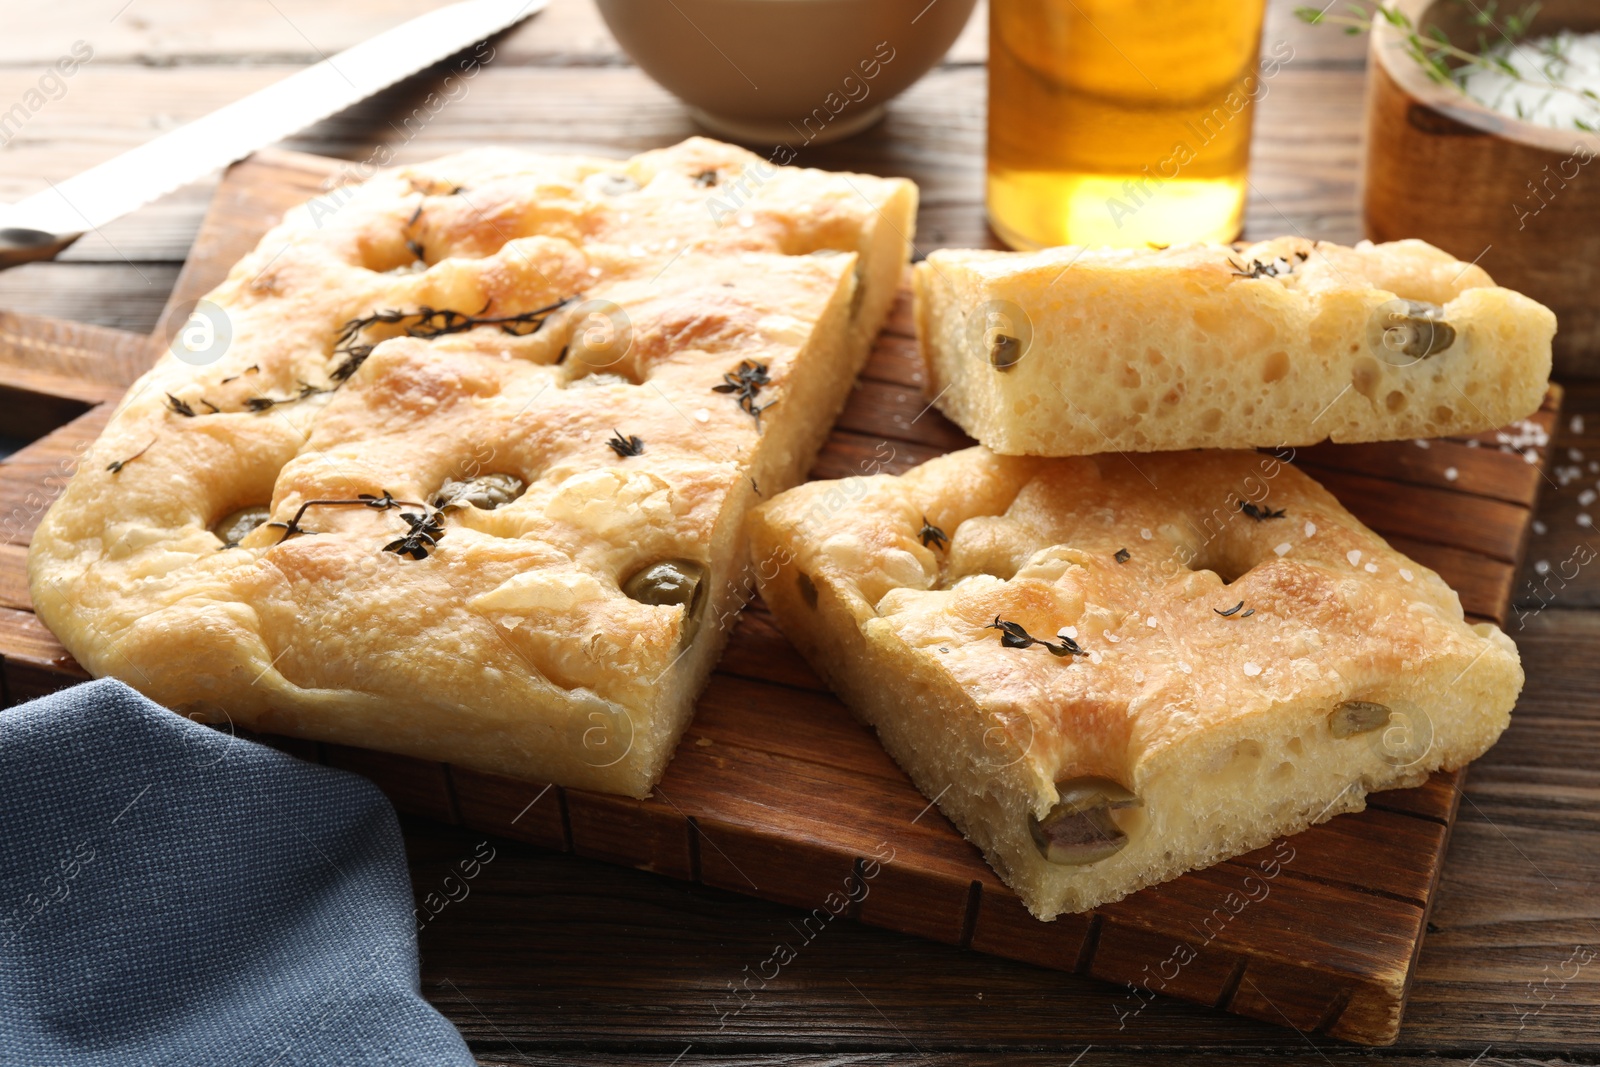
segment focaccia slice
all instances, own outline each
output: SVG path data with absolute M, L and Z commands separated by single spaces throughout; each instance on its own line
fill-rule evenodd
M 29 582 L 38 614 L 91 674 L 117 676 L 170 707 L 255 729 L 385 750 L 543 781 L 643 796 L 661 775 L 752 582 L 745 576 L 747 509 L 804 476 L 863 362 L 905 270 L 916 195 L 910 182 L 775 167 L 738 148 L 699 139 L 623 161 L 481 150 L 395 171 L 293 210 L 207 299 L 233 334 L 227 350 L 169 353 L 132 388 L 32 541 Z
M 1390 548 L 1309 477 L 1267 455 L 1225 452 L 1071 459 L 1002 458 L 979 446 L 930 461 L 908 473 L 809 483 L 759 507 L 750 518 L 763 597 L 792 641 L 910 774 L 1041 920 L 1119 899 L 1134 890 L 1253 849 L 1343 812 L 1360 810 L 1371 791 L 1418 784 L 1434 769 L 1457 767 L 1484 752 L 1504 730 L 1523 678 L 1515 646 L 1495 625 L 1465 623 L 1457 596 L 1437 575 Z
M 939 249 L 915 268 L 916 317 L 929 394 L 943 412 L 996 453 L 1059 456 L 1106 452 L 1292 446 L 1466 434 L 1507 425 L 1536 411 L 1546 393 L 1556 321 L 1549 309 L 1515 292 L 1496 287 L 1484 271 L 1417 240 L 1349 247 L 1282 237 L 1246 247 L 1196 246 L 1144 251 L 1065 247 L 1029 253 Z

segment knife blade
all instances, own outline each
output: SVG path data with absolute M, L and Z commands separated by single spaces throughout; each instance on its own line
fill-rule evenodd
M 343 109 L 425 67 L 499 31 L 544 8 L 548 0 L 463 0 L 424 14 L 347 49 L 229 105 L 12 205 L 0 208 L 0 269 L 22 262 L 53 257 L 84 233 L 93 230 L 164 194 Z

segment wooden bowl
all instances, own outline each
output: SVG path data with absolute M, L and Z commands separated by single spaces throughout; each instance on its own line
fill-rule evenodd
M 1366 234 L 1375 241 L 1419 237 L 1466 261 L 1476 261 L 1501 285 L 1515 289 L 1550 307 L 1559 317 L 1554 356 L 1557 375 L 1600 376 L 1600 136 L 1580 130 L 1559 130 L 1523 122 L 1478 105 L 1453 88 L 1434 84 L 1403 50 L 1403 36 L 1395 27 L 1381 23 L 1372 34 L 1368 70 L 1367 135 L 1363 198 Z M 1401 0 L 1399 7 L 1418 27 L 1439 26 L 1459 47 L 1475 47 L 1477 31 L 1469 25 L 1470 7 L 1445 0 Z M 1547 0 L 1531 27 L 1534 36 L 1566 29 L 1583 32 L 1600 29 L 1600 5 L 1590 0 Z

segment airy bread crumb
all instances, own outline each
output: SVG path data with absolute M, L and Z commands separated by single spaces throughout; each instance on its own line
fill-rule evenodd
M 1246 247 L 1190 246 L 1159 251 L 1059 248 L 1030 253 L 938 249 L 915 268 L 916 319 L 930 398 L 967 432 L 998 453 L 1060 456 L 1125 451 L 1292 446 L 1467 434 L 1507 425 L 1539 409 L 1547 387 L 1556 319 L 1549 310 L 1516 292 L 1495 287 L 1485 271 L 1416 240 L 1352 248 L 1282 237 Z

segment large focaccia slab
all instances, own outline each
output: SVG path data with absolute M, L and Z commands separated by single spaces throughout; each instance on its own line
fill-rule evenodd
M 1516 292 L 1496 287 L 1486 273 L 1418 240 L 1349 248 L 1291 237 L 1243 247 L 1192 246 L 1156 251 L 1060 248 L 1031 253 L 938 250 L 915 268 L 916 315 L 930 398 L 972 436 L 999 453 L 1060 456 L 1126 451 L 1297 446 L 1323 441 L 1358 442 L 1472 433 L 1506 425 L 1537 411 L 1546 391 L 1556 319 L 1549 310 Z
M 980 446 L 933 460 L 905 474 L 809 483 L 757 508 L 750 519 L 763 596 L 792 642 L 878 735 L 889 752 L 1042 919 L 1089 908 L 1363 806 L 1370 791 L 1418 784 L 1435 769 L 1457 767 L 1484 752 L 1504 729 L 1523 679 L 1515 646 L 1493 624 L 1466 625 L 1456 594 L 1434 573 L 1394 551 L 1307 476 L 1267 455 L 1229 452 L 1052 459 L 998 456 Z
M 220 359 L 166 356 L 133 387 L 32 541 L 29 579 L 38 613 L 89 672 L 119 677 L 170 707 L 266 731 L 382 749 L 540 780 L 643 796 L 661 774 L 748 590 L 743 520 L 750 505 L 802 478 L 844 399 L 893 298 L 907 258 L 916 188 L 904 181 L 773 167 L 746 151 L 699 139 L 623 161 L 480 150 L 392 172 L 292 211 L 208 298 L 224 312 L 234 339 Z

